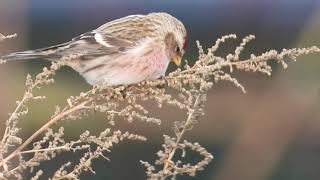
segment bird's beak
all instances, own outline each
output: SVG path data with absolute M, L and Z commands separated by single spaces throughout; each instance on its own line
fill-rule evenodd
M 181 65 L 182 56 L 178 55 L 176 56 L 171 60 L 178 66 L 182 66 Z

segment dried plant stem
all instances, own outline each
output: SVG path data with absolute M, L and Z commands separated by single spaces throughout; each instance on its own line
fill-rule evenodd
M 1 141 L 1 145 L 4 146 L 5 146 L 5 143 L 8 137 L 8 132 L 11 130 L 9 129 L 13 126 L 10 126 L 10 125 L 12 121 L 16 115 L 18 111 L 23 104 L 23 102 L 24 104 L 27 98 L 27 95 L 25 94 L 22 100 L 21 100 L 16 108 L 9 118 L 6 123 L 6 128 L 3 136 Z M 7 165 L 6 164 L 5 162 L 3 165 L 3 169 L 7 171 L 8 169 Z M 2 161 L 6 162 L 3 159 L 3 155 L 1 155 L 1 160 L 0 164 Z
M 60 147 L 48 148 L 41 149 L 35 150 L 28 150 L 19 152 L 19 154 L 26 154 L 40 152 L 49 151 L 53 151 L 61 149 L 66 149 L 70 147 L 66 146 L 58 146 Z
M 282 52 L 278 53 L 277 51 L 273 50 L 268 51 L 263 54 L 259 56 L 254 56 L 252 53 L 251 58 L 239 61 L 227 61 L 221 57 L 221 62 L 212 64 L 209 65 L 196 67 L 184 70 L 180 72 L 180 75 L 192 73 L 198 74 L 202 74 L 205 70 L 215 71 L 216 70 L 221 69 L 224 67 L 228 67 L 233 68 L 230 66 L 238 67 L 242 65 L 252 64 L 253 63 L 255 64 L 260 62 L 277 61 L 281 63 L 283 62 L 285 57 L 288 57 L 288 59 L 296 59 L 296 57 L 303 55 L 314 53 L 318 53 L 320 52 L 320 48 L 319 48 L 315 46 L 311 46 L 313 47 L 297 49 L 299 48 L 289 49 L 283 49 Z M 215 58 L 220 60 L 220 57 L 216 56 Z M 176 78 L 178 77 L 173 77 Z M 184 77 L 179 77 L 182 78 Z
M 201 94 L 197 95 L 196 99 L 193 105 L 193 109 L 191 109 L 191 111 L 188 116 L 187 120 L 186 120 L 182 130 L 178 133 L 176 134 L 177 138 L 175 144 L 175 148 L 174 146 L 170 153 L 168 158 L 164 166 L 163 170 L 165 173 L 167 169 L 168 171 L 168 168 L 176 151 L 178 147 L 178 145 L 181 141 L 186 131 L 188 126 L 191 122 L 191 120 L 195 111 L 194 108 L 196 108 L 196 107 L 199 102 L 199 100 L 201 96 Z
M 4 166 L 5 163 L 13 158 L 18 155 L 19 155 L 22 150 L 28 145 L 37 137 L 54 124 L 61 119 L 73 113 L 82 109 L 86 108 L 86 106 L 84 106 L 90 102 L 90 100 L 87 100 L 75 106 L 69 108 L 71 109 L 66 109 L 62 112 L 57 115 L 50 120 L 44 125 L 40 128 L 34 133 L 22 144 L 14 151 L 8 156 L 0 162 L 0 166 Z
M 100 153 L 98 154 L 97 154 L 93 156 L 90 158 L 89 158 L 83 163 L 76 167 L 73 171 L 80 171 L 83 167 L 84 166 L 92 161 L 92 159 L 94 159 L 98 157 L 99 156 L 100 156 L 108 160 L 110 160 L 106 157 L 101 153 Z M 73 175 L 72 173 L 74 172 L 71 172 L 61 177 L 56 178 L 55 180 L 61 180 L 70 179 L 74 179 Z
M 26 85 L 27 89 L 22 99 L 16 103 L 16 108 L 7 121 L 4 135 L 0 143 L 0 170 L 0 179 L 8 178 L 23 179 L 23 173 L 29 169 L 34 175 L 32 179 L 38 179 L 42 175 L 41 162 L 53 160 L 59 153 L 64 152 L 81 150 L 86 151 L 78 164 L 68 162 L 60 167 L 54 174 L 52 179 L 79 179 L 81 174 L 86 171 L 94 173 L 93 160 L 101 157 L 108 159 L 103 153 L 110 152 L 110 148 L 124 139 L 146 141 L 145 137 L 127 132 L 115 131 L 110 127 L 98 135 L 92 135 L 89 130 L 84 131 L 76 141 L 69 141 L 65 139 L 63 126 L 57 131 L 51 127 L 66 119 L 79 119 L 87 115 L 90 110 L 100 112 L 106 115 L 109 124 L 113 126 L 118 118 L 125 119 L 131 122 L 136 119 L 146 122 L 152 122 L 160 125 L 161 120 L 148 115 L 149 108 L 144 106 L 143 102 L 150 101 L 157 103 L 160 108 L 164 106 L 173 106 L 186 113 L 186 118 L 173 122 L 174 138 L 164 134 L 163 150 L 159 150 L 157 154 L 158 158 L 154 165 L 144 161 L 140 161 L 146 168 L 146 172 L 149 180 L 163 180 L 171 177 L 175 180 L 178 175 L 196 176 L 197 172 L 202 170 L 212 161 L 213 157 L 208 151 L 197 142 L 190 142 L 185 139 L 186 132 L 191 130 L 198 120 L 203 115 L 207 92 L 216 83 L 220 81 L 229 81 L 244 92 L 244 87 L 232 75 L 233 69 L 238 71 L 255 72 L 271 75 L 272 69 L 268 62 L 273 61 L 286 68 L 288 60 L 293 60 L 302 55 L 320 52 L 319 47 L 284 49 L 280 52 L 270 50 L 260 55 L 251 54 L 249 59 L 241 60 L 240 56 L 246 44 L 254 39 L 253 35 L 246 36 L 235 50 L 225 56 L 216 56 L 215 53 L 222 43 L 229 39 L 236 39 L 236 35 L 232 34 L 218 39 L 215 44 L 205 52 L 198 41 L 197 45 L 199 49 L 199 57 L 191 67 L 187 63 L 183 70 L 179 69 L 169 74 L 162 79 L 146 81 L 133 86 L 104 87 L 94 87 L 90 90 L 77 96 L 72 96 L 67 99 L 67 105 L 61 110 L 58 106 L 53 116 L 42 126 L 24 141 L 18 135 L 19 130 L 18 123 L 19 117 L 28 113 L 28 108 L 25 104 L 30 100 L 44 99 L 44 96 L 33 96 L 33 89 L 54 82 L 52 77 L 58 69 L 68 61 L 83 56 L 81 55 L 71 55 L 51 65 L 50 69 L 46 68 L 32 80 L 31 75 L 27 76 Z M 186 155 L 187 149 L 197 153 L 203 158 L 196 163 L 183 162 L 177 155 L 177 151 L 182 151 L 182 158 Z M 4 40 L 12 36 L 1 36 Z M 40 168 L 38 172 L 34 173 L 35 168 Z M 9 164 L 16 165 L 10 168 Z M 11 162 L 17 160 L 16 164 Z M 32 145 L 32 149 L 27 148 Z M 4 62 L 0 60 L 0 64 Z
M 250 59 L 247 60 L 235 62 L 230 62 L 220 63 L 218 68 L 217 65 L 213 64 L 213 65 L 204 66 L 196 68 L 189 69 L 187 70 L 181 71 L 181 74 L 177 77 L 171 77 L 174 78 L 179 78 L 183 79 L 185 78 L 184 74 L 188 75 L 189 73 L 202 74 L 204 73 L 202 72 L 208 70 L 213 71 L 219 69 L 221 69 L 225 67 L 237 66 L 250 63 L 254 63 L 266 61 L 271 61 L 274 59 L 270 59 L 264 60 L 266 59 L 260 59 L 256 61 L 253 61 Z
M 17 148 L 15 151 L 5 158 L 4 159 L 4 154 L 7 153 L 8 149 L 9 146 L 13 146 L 10 143 L 10 138 L 15 138 L 16 140 L 15 144 L 21 144 L 22 142 L 21 138 L 17 137 L 16 136 L 16 135 L 19 130 L 19 128 L 17 128 L 17 120 L 19 116 L 24 115 L 28 113 L 28 108 L 26 107 L 26 103 L 31 100 L 43 99 L 45 97 L 41 96 L 34 96 L 32 91 L 36 88 L 40 88 L 40 85 L 53 83 L 53 79 L 50 79 L 50 76 L 54 75 L 56 70 L 57 70 L 64 64 L 60 63 L 56 63 L 51 65 L 50 70 L 46 68 L 43 69 L 43 72 L 39 73 L 36 77 L 34 82 L 29 74 L 27 77 L 26 83 L 27 89 L 23 96 L 22 100 L 18 101 L 17 106 L 14 111 L 6 122 L 6 128 L 3 136 L 1 142 L 1 158 L 0 167 L 4 167 L 2 168 L 7 171 L 7 167 L 6 162 L 7 162 L 6 158 L 11 159 L 11 155 L 16 152 Z M 25 106 L 25 110 L 21 111 L 20 109 Z M 26 146 L 27 144 L 23 143 L 22 145 Z M 16 156 L 16 153 L 15 155 L 12 157 Z
M 27 97 L 28 96 L 24 95 L 23 99 L 20 101 L 18 105 L 14 111 L 11 115 L 7 122 L 7 124 L 11 124 L 10 123 L 20 108 L 27 98 Z M 9 133 L 9 128 L 12 126 L 7 125 L 2 139 L 2 144 L 4 144 L 7 137 L 8 131 Z

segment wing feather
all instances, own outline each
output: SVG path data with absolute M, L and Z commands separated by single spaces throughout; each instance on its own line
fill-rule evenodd
M 80 60 L 88 60 L 103 56 L 109 55 L 113 55 L 124 53 L 136 48 L 141 42 L 148 38 L 144 32 L 150 31 L 149 27 L 146 23 L 146 15 L 134 15 L 118 19 L 107 23 L 101 26 L 95 30 L 82 34 L 74 38 L 70 41 L 65 43 L 50 47 L 27 51 L 10 54 L 4 57 L 9 60 L 31 59 L 36 58 L 44 58 L 52 61 L 56 61 L 66 56 L 74 55 L 78 56 Z
M 46 58 L 53 61 L 63 57 L 73 55 L 78 55 L 80 60 L 88 60 L 99 57 L 123 52 L 135 45 L 132 42 L 115 37 L 111 35 L 101 35 L 94 31 L 90 31 L 92 32 L 85 33 L 79 36 L 74 38 L 69 42 L 57 46 L 46 48 L 41 49 L 33 51 L 38 54 L 46 55 L 45 59 Z

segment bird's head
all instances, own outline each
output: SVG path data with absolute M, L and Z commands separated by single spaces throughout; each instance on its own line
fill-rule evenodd
M 166 47 L 166 51 L 168 58 L 178 66 L 180 66 L 182 58 L 186 50 L 187 46 L 187 33 L 185 28 L 182 22 L 176 18 L 166 13 L 152 13 L 148 16 L 153 16 L 153 20 L 158 23 L 156 23 L 159 29 L 158 33 L 160 34 L 159 36 L 163 38 Z
M 173 62 L 178 66 L 180 66 L 182 58 L 186 50 L 187 44 L 187 36 L 182 37 L 184 38 L 179 38 L 180 34 L 176 33 L 168 33 L 166 36 L 165 40 L 167 51 L 168 56 L 171 60 Z

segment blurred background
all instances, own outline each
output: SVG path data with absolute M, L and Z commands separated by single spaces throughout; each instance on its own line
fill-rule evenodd
M 219 83 L 210 91 L 206 108 L 206 115 L 194 129 L 185 136 L 191 141 L 197 141 L 216 157 L 204 171 L 198 173 L 195 179 L 204 180 L 301 180 L 311 180 L 320 179 L 320 84 L 319 80 L 320 70 L 320 54 L 299 57 L 297 62 L 289 63 L 289 68 L 284 70 L 278 65 L 273 66 L 273 75 L 269 77 L 252 73 L 236 73 L 235 77 L 248 89 L 246 95 L 229 83 Z M 190 44 L 185 58 L 192 62 L 197 56 L 195 41 L 199 40 L 205 48 L 214 43 L 216 39 L 226 34 L 235 33 L 240 39 L 249 34 L 256 34 L 256 40 L 248 45 L 245 54 L 252 53 L 259 54 L 267 50 L 317 45 L 320 46 L 320 1 L 316 0 L 190 0 L 174 0 L 168 1 L 132 0 L 54 0 L 0 0 L 0 33 L 5 34 L 18 33 L 18 38 L 0 43 L 0 54 L 48 46 L 67 41 L 80 34 L 94 29 L 104 23 L 127 15 L 163 11 L 167 12 L 182 20 L 188 31 Z M 111 162 L 97 160 L 94 165 L 97 175 L 84 174 L 82 179 L 99 179 L 134 180 L 145 179 L 144 168 L 140 165 L 139 160 L 154 162 L 156 157 L 155 153 L 161 148 L 162 134 L 173 135 L 171 128 L 173 121 L 185 118 L 183 113 L 177 114 L 174 109 L 158 110 L 155 106 L 151 112 L 156 116 L 163 119 L 163 124 L 159 127 L 155 125 L 138 122 L 130 123 L 120 120 L 116 128 L 148 136 L 148 141 L 144 143 L 126 141 L 114 147 L 109 155 Z M 65 99 L 72 95 L 76 95 L 91 88 L 80 76 L 69 68 L 64 68 L 57 73 L 55 84 L 43 88 L 36 93 L 47 96 L 47 100 L 29 104 L 30 113 L 21 120 L 21 136 L 26 137 L 47 121 L 54 111 L 54 106 L 66 104 Z M 9 112 L 15 109 L 15 101 L 22 97 L 25 87 L 25 78 L 27 74 L 35 75 L 40 72 L 44 66 L 49 66 L 48 62 L 40 60 L 21 62 L 14 62 L 0 66 L 0 133 L 4 131 L 4 124 Z M 98 132 L 107 127 L 105 117 L 94 113 L 91 118 L 76 122 L 75 121 L 65 122 L 68 138 L 76 137 L 83 131 L 90 128 L 93 133 Z M 56 161 L 43 164 L 42 168 L 46 170 L 48 175 L 69 159 L 76 160 L 80 154 L 62 154 Z M 230 53 L 240 40 L 222 46 L 221 53 Z M 197 160 L 196 156 L 190 155 L 188 159 L 192 162 Z M 193 179 L 186 177 L 181 177 L 177 179 Z

